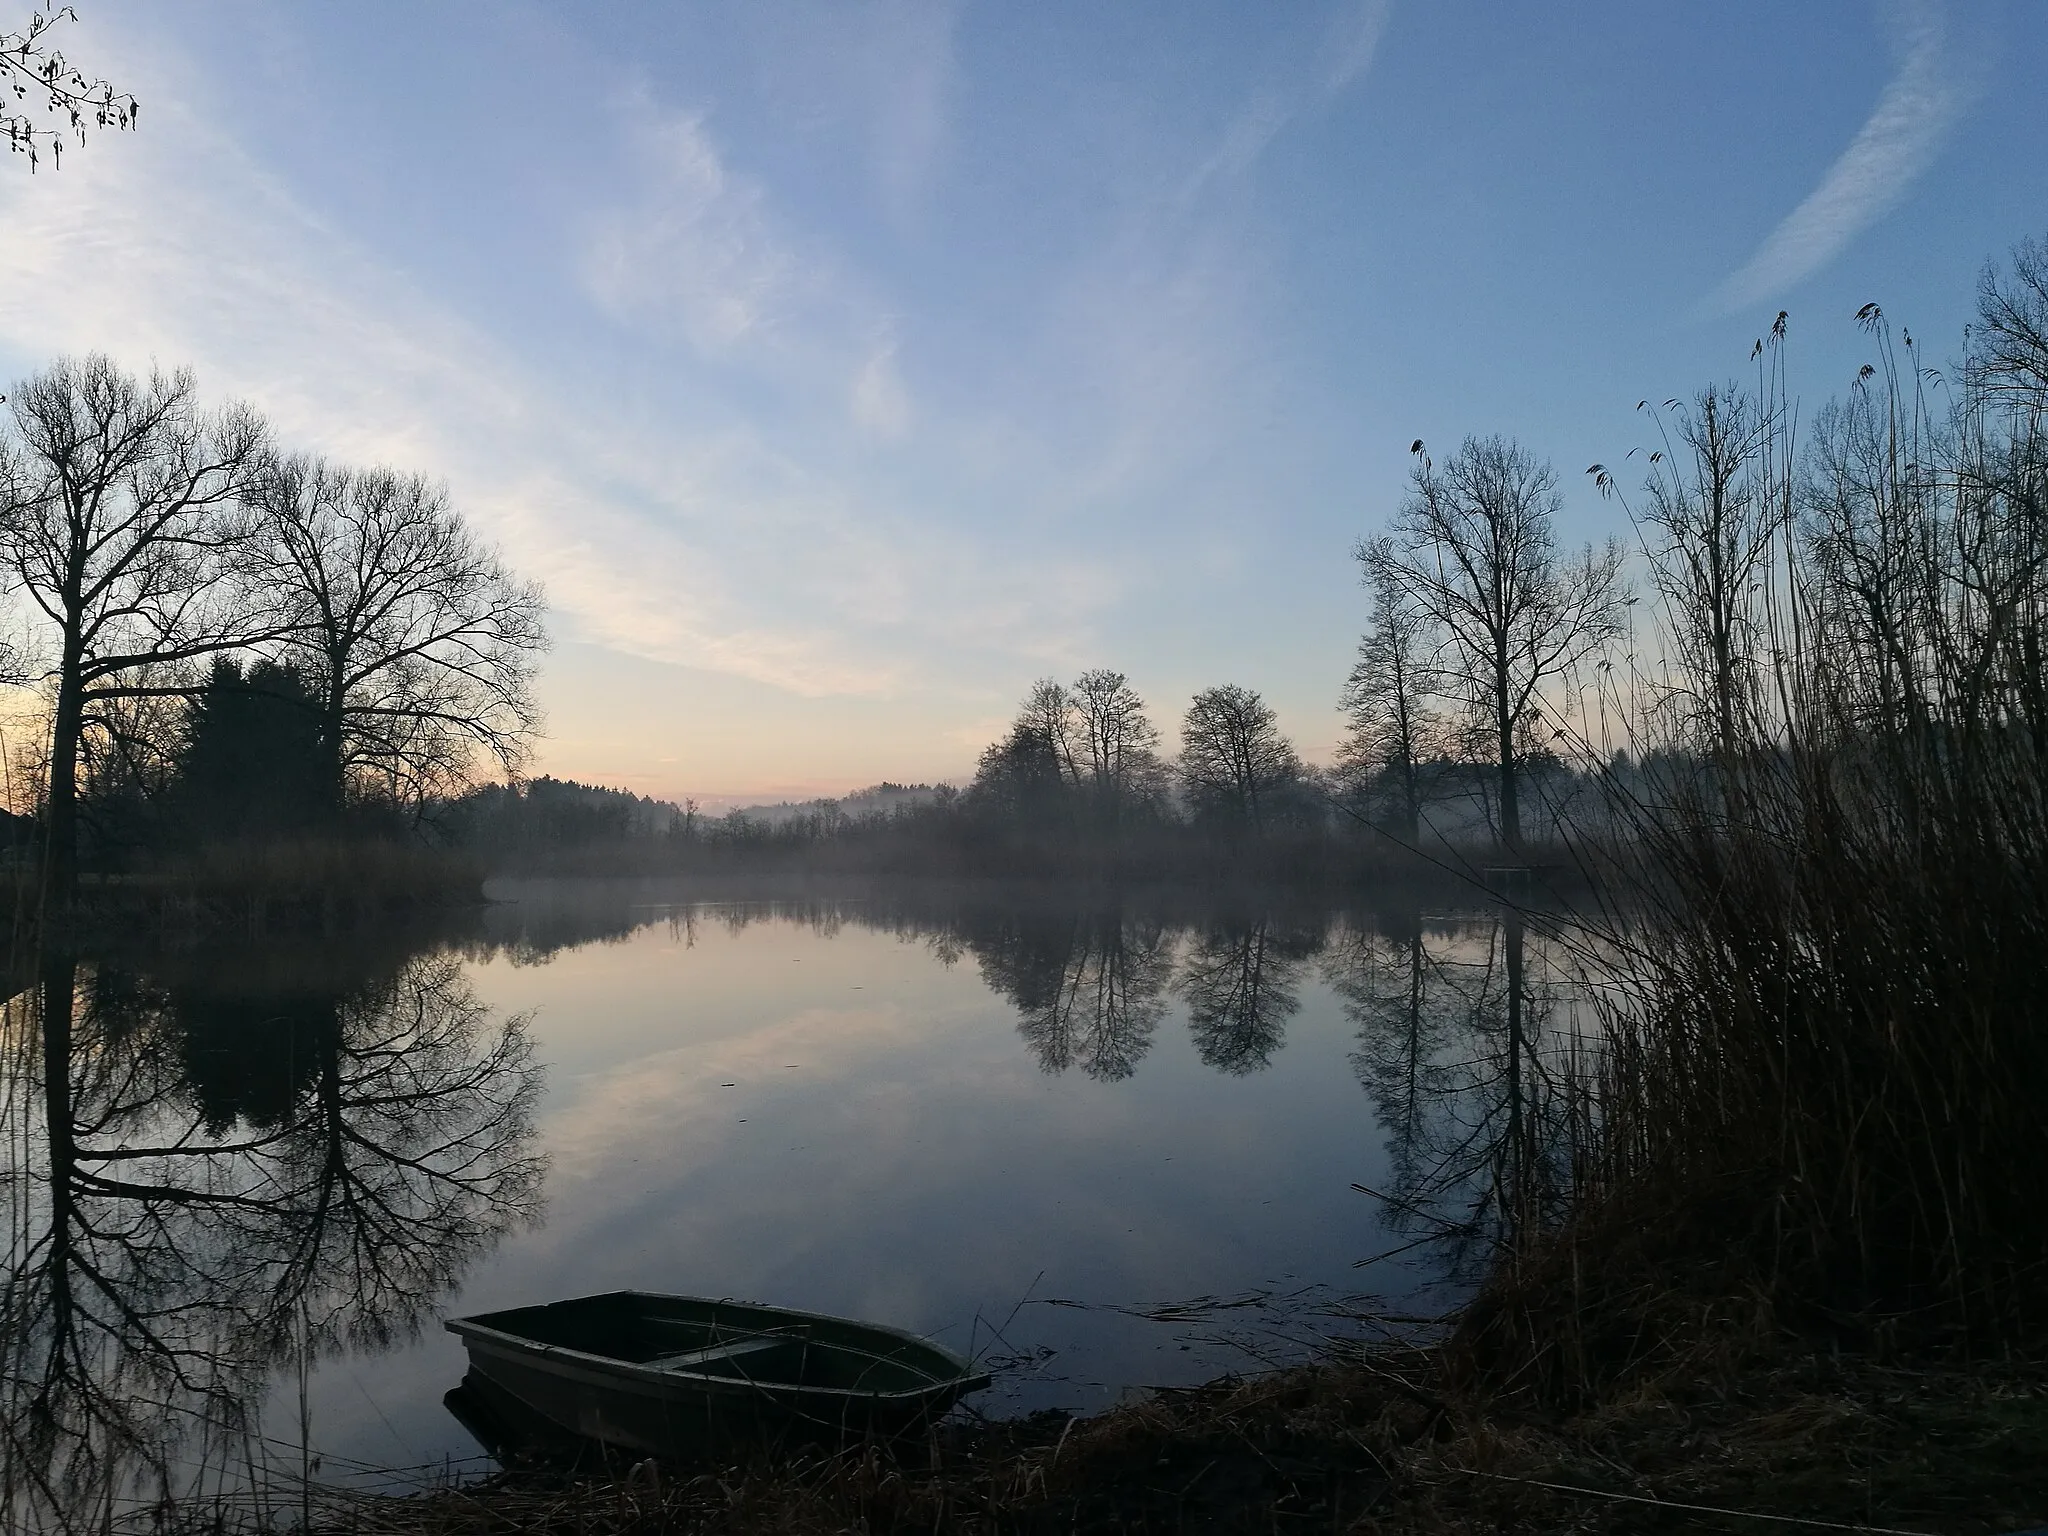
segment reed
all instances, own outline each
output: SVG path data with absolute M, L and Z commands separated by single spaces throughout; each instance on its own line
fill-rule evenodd
M 1918 358 L 1866 310 L 1880 357 L 1847 400 L 1823 412 L 1798 466 L 1773 432 L 1788 418 L 1767 395 L 1745 473 L 1754 558 L 1716 666 L 1677 657 L 1636 717 L 1635 755 L 1658 766 L 1616 790 L 1627 853 L 1609 872 L 1606 947 L 1609 1037 L 1592 1096 L 1594 1130 L 1573 1153 L 1571 1213 L 1555 1230 L 1532 1234 L 1465 1316 L 1460 1345 L 1481 1377 L 1585 1400 L 1632 1373 L 1756 1357 L 1795 1333 L 1877 1352 L 1941 1350 L 1975 1358 L 2048 1352 L 2048 1236 L 2036 1171 L 2048 1082 L 2048 448 L 2039 392 L 2025 401 L 1960 387 L 1955 402 L 1932 407 Z M 1706 597 L 1685 576 L 1707 568 L 1705 519 L 1666 519 L 1667 599 Z M 1702 507 L 1706 470 L 1664 504 Z

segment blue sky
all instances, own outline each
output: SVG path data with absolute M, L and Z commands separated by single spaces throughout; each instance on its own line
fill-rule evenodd
M 1411 442 L 1504 431 L 1557 462 L 1574 539 L 1616 526 L 1579 471 L 1642 440 L 1635 404 L 1745 371 L 1750 345 L 1780 307 L 1791 311 L 1793 378 L 1810 411 L 1864 360 L 1852 312 L 1875 298 L 1940 356 L 1954 351 L 1982 262 L 2048 227 L 2048 11 L 2034 0 L 1680 5 L 879 3 L 284 5 L 83 2 L 71 50 L 144 100 L 139 132 L 96 139 L 54 174 L 0 174 L 0 377 L 88 348 L 194 367 L 209 394 L 250 398 L 293 444 L 443 475 L 473 520 L 551 594 L 557 645 L 545 666 L 543 770 L 713 803 L 965 774 L 1034 676 L 1108 664 L 1128 672 L 1168 734 L 1195 688 L 1228 680 L 1263 690 L 1312 757 L 1328 752 L 1362 605 L 1347 550 L 1398 502 Z

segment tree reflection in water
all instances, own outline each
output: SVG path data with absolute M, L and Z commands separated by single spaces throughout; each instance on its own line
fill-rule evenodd
M 1240 1077 L 1265 1068 L 1284 1041 L 1287 1022 L 1300 1008 L 1297 985 L 1306 962 L 1321 949 L 1325 935 L 1320 927 L 1284 926 L 1268 916 L 1213 924 L 1195 932 L 1177 982 L 1188 1004 L 1190 1030 L 1202 1062 L 1222 1072 Z
M 9 1224 L 0 1281 L 0 1496 L 15 1523 L 61 1530 L 96 1524 L 124 1502 L 174 1496 L 258 1470 L 265 1444 L 251 1416 L 271 1374 L 348 1345 L 376 1345 L 411 1334 L 465 1269 L 514 1226 L 538 1219 L 543 1165 L 529 1144 L 540 1080 L 523 1019 L 494 1020 L 471 992 L 458 959 L 445 953 L 394 957 L 339 975 L 327 953 L 126 968 L 52 953 L 4 1008 L 0 1174 Z
M 1130 919 L 1120 908 L 1070 910 L 1027 909 L 1005 913 L 986 926 L 971 925 L 963 938 L 979 959 L 985 983 L 1009 999 L 1020 1014 L 1018 1028 L 1044 1071 L 1056 1074 L 1074 1066 L 1096 1081 L 1116 1081 L 1130 1077 L 1151 1047 L 1174 964 L 1168 929 L 1159 923 Z
M 1388 1136 L 1390 1187 L 1382 1191 L 1389 1228 L 1431 1249 L 1443 1276 L 1454 1284 L 1472 1284 L 1515 1237 L 1554 1213 L 1583 1103 L 1581 990 L 1571 976 L 1572 948 L 1513 909 L 1490 917 L 1431 921 L 1414 912 L 1351 928 L 1329 953 L 1327 973 L 1358 1033 L 1352 1063 Z

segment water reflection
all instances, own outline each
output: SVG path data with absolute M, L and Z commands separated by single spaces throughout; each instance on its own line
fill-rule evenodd
M 1118 1083 L 1139 1071 L 1175 998 L 1184 1004 L 1190 1039 L 1202 1064 L 1231 1077 L 1268 1069 L 1301 1006 L 1301 987 L 1318 978 L 1338 995 L 1358 1039 L 1350 1060 L 1385 1136 L 1391 1176 L 1382 1192 L 1391 1226 L 1428 1249 L 1427 1262 L 1455 1285 L 1468 1284 L 1515 1233 L 1553 1216 L 1566 1160 L 1583 1140 L 1590 1025 L 1581 939 L 1565 922 L 1509 907 L 1428 914 L 1418 905 L 1375 910 L 1224 903 L 1190 892 L 958 892 L 887 889 L 850 897 L 810 895 L 667 909 L 667 919 L 687 942 L 701 921 L 736 934 L 757 921 L 795 922 L 826 938 L 848 922 L 917 941 L 946 966 L 972 958 L 985 984 L 1015 1009 L 1017 1032 L 1042 1071 Z M 545 957 L 532 935 L 627 934 L 657 903 L 571 918 L 549 891 L 520 941 L 525 955 Z
M 542 1162 L 532 1147 L 531 1113 L 540 1088 L 523 1019 L 493 1020 L 476 1000 L 455 955 L 412 955 L 355 971 L 329 953 L 270 954 L 236 969 L 227 955 L 196 955 L 138 967 L 46 954 L 34 980 L 5 1003 L 6 1071 L 0 1081 L 8 1233 L 0 1277 L 0 1498 L 19 1524 L 65 1529 L 134 1502 L 169 1497 L 212 1472 L 267 1456 L 250 1412 L 271 1372 L 344 1347 L 377 1346 L 412 1333 L 463 1271 L 512 1227 L 538 1216 Z
M 1348 930 L 1327 958 L 1326 971 L 1358 1033 L 1352 1062 L 1387 1137 L 1391 1178 L 1382 1196 L 1390 1229 L 1429 1247 L 1447 1280 L 1468 1285 L 1514 1238 L 1552 1214 L 1583 1113 L 1589 1026 L 1578 968 L 1579 946 L 1556 927 L 1534 926 L 1520 911 L 1432 920 L 1414 909 Z
M 1104 1303 L 1181 1301 L 1135 1287 L 1346 1280 L 1350 1263 L 1392 1248 L 1424 1274 L 1466 1285 L 1551 1198 L 1584 1108 L 1573 1076 L 1582 1043 L 1573 947 L 1560 930 L 1507 912 L 1370 912 L 1147 893 L 914 889 L 703 903 L 623 887 L 533 890 L 427 942 L 44 957 L 0 1010 L 0 1201 L 10 1221 L 0 1258 L 0 1496 L 18 1526 L 99 1526 L 108 1504 L 296 1468 L 302 1425 L 257 1422 L 265 1398 L 286 1415 L 320 1360 L 411 1361 L 393 1397 L 439 1403 L 437 1338 L 406 1344 L 466 1280 L 523 1301 L 628 1283 L 701 1290 L 758 1284 L 766 1298 L 941 1326 L 1001 1297 L 1004 1317 L 1041 1269 L 1076 1275 Z M 548 1132 L 563 1150 L 557 1227 L 484 1267 L 481 1258 L 541 1210 L 540 1073 L 523 1014 L 548 996 L 551 1052 L 566 1063 Z M 1160 1379 L 1101 1319 L 1044 1332 L 1091 1391 Z M 375 1454 L 416 1461 L 448 1448 L 402 1417 Z M 833 974 L 815 943 L 866 956 Z M 493 1014 L 473 990 L 479 976 L 503 1001 Z M 963 1063 L 956 1074 L 926 1069 L 934 1052 Z M 1348 1194 L 1351 1180 L 1371 1180 L 1380 1202 Z M 1374 1268 L 1365 1285 L 1411 1287 Z
M 1324 946 L 1328 933 L 1319 926 L 1287 926 L 1264 916 L 1210 925 L 1196 933 L 1182 966 L 1178 984 L 1189 1005 L 1189 1028 L 1203 1063 L 1237 1077 L 1266 1068 L 1284 1041 L 1287 1022 L 1300 1008 L 1296 985 L 1305 966 Z
M 1133 919 L 1117 908 L 1063 910 L 1031 909 L 1010 913 L 987 925 L 969 922 L 951 936 L 978 958 L 984 981 L 1018 1010 L 1018 1030 L 1043 1071 L 1057 1074 L 1073 1067 L 1097 1081 L 1117 1081 L 1131 1076 L 1152 1045 L 1173 970 L 1170 940 L 1162 924 Z

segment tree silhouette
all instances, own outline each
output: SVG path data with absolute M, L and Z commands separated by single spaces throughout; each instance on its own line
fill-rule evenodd
M 1122 674 L 1104 668 L 1081 673 L 1070 690 L 1074 720 L 1074 756 L 1089 797 L 1098 827 L 1112 833 L 1121 828 L 1131 809 L 1156 797 L 1164 774 L 1155 752 L 1159 735 L 1145 714 L 1145 705 Z
M 328 804 L 323 777 L 319 701 L 296 666 L 258 659 L 245 670 L 232 657 L 216 657 L 203 688 L 190 701 L 183 724 L 174 795 L 180 832 L 204 840 L 272 836 L 305 830 L 320 821 Z
M 1106 837 L 1117 836 L 1137 808 L 1154 804 L 1163 791 L 1166 773 L 1155 751 L 1159 734 L 1146 717 L 1144 704 L 1121 673 L 1098 668 L 1082 674 L 1069 688 L 1047 677 L 1034 683 L 1007 734 L 983 752 L 966 803 L 983 815 L 1048 836 L 1084 830 Z
M 1411 845 L 1418 834 L 1426 795 L 1425 764 L 1450 746 L 1435 701 L 1443 686 L 1435 665 L 1439 636 L 1397 576 L 1398 562 L 1387 540 L 1363 543 L 1358 550 L 1372 598 L 1368 624 L 1340 699 L 1350 727 L 1339 749 L 1337 768 L 1364 792 L 1379 788 L 1391 804 L 1394 829 Z
M 1500 834 L 1510 850 L 1521 844 L 1518 772 L 1542 686 L 1565 675 L 1619 632 L 1621 550 L 1616 541 L 1566 557 L 1558 552 L 1553 520 L 1561 506 L 1553 470 L 1513 442 L 1496 437 L 1471 439 L 1439 470 L 1417 442 L 1410 490 L 1386 539 L 1365 542 L 1357 551 L 1375 585 L 1383 579 L 1399 589 L 1446 638 L 1440 672 L 1486 736 L 1498 769 Z
M 2048 243 L 2029 236 L 2012 249 L 2010 272 L 2004 273 L 1988 262 L 1980 277 L 1974 323 L 1964 361 L 1964 381 L 1973 395 L 2037 415 L 2048 405 Z
M 1194 696 L 1182 724 L 1182 745 L 1177 770 L 1188 799 L 1198 814 L 1249 825 L 1255 831 L 1262 829 L 1276 793 L 1300 779 L 1304 768 L 1292 745 L 1278 730 L 1274 712 L 1255 692 L 1232 684 L 1205 689 Z
M 967 798 L 978 812 L 1015 826 L 1035 828 L 1043 835 L 1068 829 L 1072 819 L 1074 793 L 1081 779 L 1074 754 L 1075 719 L 1071 697 L 1063 686 L 1048 677 L 1034 683 L 1007 735 L 983 751 Z
M 54 694 L 47 765 L 47 812 L 51 897 L 61 905 L 73 891 L 77 866 L 79 770 L 87 733 L 108 726 L 106 710 L 125 701 L 190 692 L 190 682 L 164 674 L 181 663 L 233 649 L 277 632 L 263 594 L 233 583 L 234 555 L 246 545 L 250 527 L 238 508 L 265 451 L 265 429 L 257 417 L 239 406 L 208 414 L 198 407 L 190 373 L 153 373 L 145 384 L 95 355 L 63 360 L 16 386 L 7 401 L 11 430 L 0 438 L 0 554 L 47 628 L 52 653 L 46 676 Z
M 530 689 L 536 658 L 546 645 L 540 587 L 518 581 L 450 504 L 443 486 L 387 469 L 350 470 L 312 459 L 273 460 L 254 489 L 265 541 L 255 568 L 288 608 L 286 635 L 321 703 L 318 713 L 329 797 L 338 808 L 367 791 L 408 804 L 465 786 L 470 762 L 479 751 L 511 773 L 523 765 L 542 720 Z

